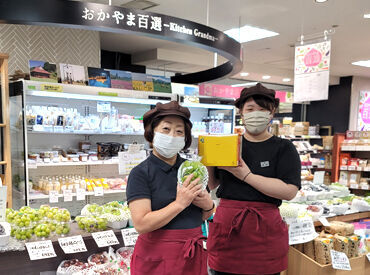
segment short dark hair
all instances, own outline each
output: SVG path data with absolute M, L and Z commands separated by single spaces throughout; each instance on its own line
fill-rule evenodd
M 152 144 L 154 136 L 154 130 L 159 124 L 166 116 L 161 116 L 154 118 L 149 125 L 145 128 L 144 135 L 145 139 L 151 144 Z M 183 149 L 184 150 L 188 149 L 191 146 L 192 142 L 192 136 L 191 131 L 192 127 L 191 123 L 190 123 L 181 117 L 181 118 L 184 122 L 185 134 L 185 145 Z
M 248 100 L 252 98 L 256 103 L 256 104 L 265 109 L 271 111 L 269 112 L 274 112 L 278 108 L 280 100 L 278 99 L 280 98 L 275 98 L 274 101 L 273 101 L 265 96 L 259 95 L 252 95 L 252 96 L 245 98 L 242 103 L 241 101 L 240 107 L 241 106 L 240 110 L 243 110 L 245 104 Z

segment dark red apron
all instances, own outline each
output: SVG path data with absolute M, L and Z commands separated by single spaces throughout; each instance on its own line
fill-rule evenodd
M 207 252 L 203 248 L 203 242 L 206 238 L 202 234 L 201 227 L 192 229 L 174 230 L 165 230 L 161 229 L 152 232 L 139 235 L 134 251 L 131 262 L 131 275 L 191 275 L 207 275 Z
M 280 272 L 287 269 L 288 265 L 288 230 L 287 226 L 281 217 L 277 206 L 269 203 L 240 201 L 222 199 L 218 207 L 214 219 L 209 225 L 209 235 L 207 243 L 208 257 L 209 266 L 216 271 L 239 274 L 272 274 Z

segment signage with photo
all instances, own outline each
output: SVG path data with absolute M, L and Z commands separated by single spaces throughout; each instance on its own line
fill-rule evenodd
M 123 89 L 132 90 L 132 76 L 131 72 L 126 71 L 114 70 L 110 70 L 111 82 L 111 87 L 114 88 Z
M 58 78 L 57 73 L 56 64 L 43 61 L 31 60 L 29 60 L 30 76 L 30 80 L 36 81 L 49 82 L 56 83 L 58 82 Z
M 107 70 L 99 68 L 88 67 L 89 86 L 93 86 L 100 87 L 110 88 L 111 86 L 110 72 Z
M 82 85 L 86 85 L 85 80 L 86 82 L 85 71 L 85 70 L 83 66 L 75 65 L 61 63 L 59 64 L 60 68 L 60 71 L 62 83 L 67 84 Z

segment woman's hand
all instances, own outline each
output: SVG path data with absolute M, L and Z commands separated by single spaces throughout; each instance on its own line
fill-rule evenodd
M 251 173 L 251 171 L 242 158 L 240 158 L 239 161 L 239 166 L 235 167 L 223 166 L 217 168 L 225 170 L 231 173 L 236 177 L 241 180 L 244 180 L 246 176 L 249 173 Z
M 193 200 L 192 204 L 193 204 L 198 207 L 202 209 L 203 210 L 208 210 L 212 208 L 213 204 L 213 202 L 209 193 L 205 190 L 204 190 Z
M 179 205 L 184 209 L 189 206 L 196 197 L 201 193 L 202 189 L 202 185 L 200 183 L 199 185 L 200 178 L 197 179 L 193 181 L 191 181 L 193 174 L 192 174 L 187 177 L 187 178 L 183 183 L 182 185 L 178 184 L 177 189 L 177 194 L 175 202 Z

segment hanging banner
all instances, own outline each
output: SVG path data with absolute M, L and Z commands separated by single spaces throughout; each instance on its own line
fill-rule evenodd
M 331 41 L 328 40 L 323 42 L 299 46 L 295 47 L 295 66 L 294 89 L 294 103 L 300 103 L 308 101 L 328 100 L 329 78 L 330 57 L 331 51 Z
M 360 131 L 369 131 L 370 129 L 370 91 L 361 91 L 360 94 L 359 106 L 358 111 L 357 130 Z

